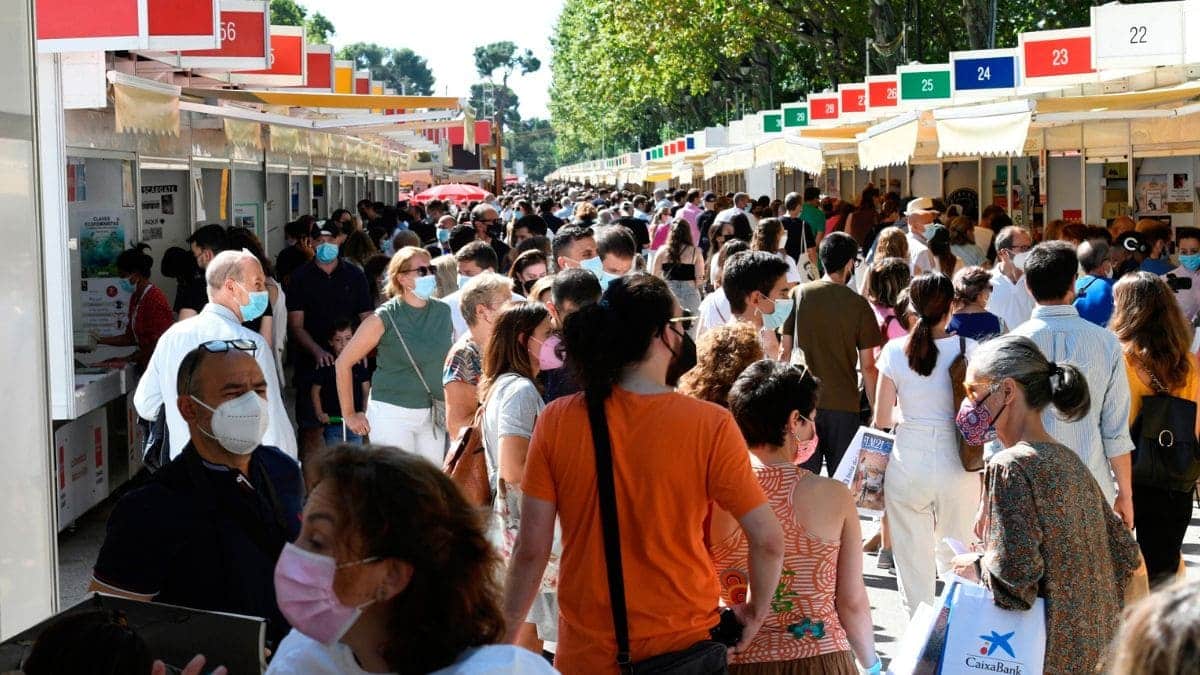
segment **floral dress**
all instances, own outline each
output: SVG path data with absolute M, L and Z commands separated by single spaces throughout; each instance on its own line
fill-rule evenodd
M 997 607 L 1026 611 L 1038 596 L 1045 600 L 1047 634 L 1044 669 L 1046 673 L 1092 673 L 1120 624 L 1125 586 L 1139 565 L 1139 551 L 1132 536 L 1108 504 L 1093 476 L 1074 451 L 1057 443 L 1022 443 L 993 455 L 986 468 L 985 554 L 981 561 L 983 583 L 992 591 Z

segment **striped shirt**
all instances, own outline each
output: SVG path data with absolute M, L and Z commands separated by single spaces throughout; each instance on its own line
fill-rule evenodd
M 1083 373 L 1089 385 L 1091 405 L 1087 414 L 1076 422 L 1067 422 L 1062 420 L 1051 405 L 1042 415 L 1048 434 L 1078 454 L 1097 481 L 1110 505 L 1115 500 L 1116 489 L 1109 465 L 1109 459 L 1130 453 L 1134 446 L 1129 434 L 1130 388 L 1125 374 L 1123 352 L 1114 334 L 1080 317 L 1072 305 L 1038 306 L 1034 310 L 1030 320 L 1013 329 L 1012 334 L 1026 336 L 1033 340 L 1048 359 L 1057 363 L 1074 365 Z

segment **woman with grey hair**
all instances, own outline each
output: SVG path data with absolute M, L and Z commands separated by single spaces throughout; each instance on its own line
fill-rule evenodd
M 1007 328 L 998 316 L 987 311 L 986 307 L 992 291 L 992 278 L 990 273 L 982 267 L 973 266 L 961 269 L 953 275 L 954 294 L 954 313 L 947 330 L 961 336 L 979 341 L 983 341 L 1006 332 Z
M 983 543 L 982 552 L 959 555 L 954 561 L 955 572 L 970 580 L 977 580 L 992 591 L 996 606 L 1009 610 L 1029 610 L 1039 596 L 1045 599 L 1046 627 L 1045 672 L 1092 672 L 1119 627 L 1126 588 L 1133 581 L 1143 588 L 1146 583 L 1137 545 L 1074 450 L 1066 447 L 1047 434 L 1041 412 L 1051 403 L 1066 419 L 1080 419 L 1091 406 L 1088 385 L 1081 371 L 1072 365 L 1049 362 L 1034 342 L 1022 336 L 1003 336 L 979 346 L 969 362 L 965 384 L 967 395 L 955 421 L 967 443 L 980 444 L 996 436 L 1005 448 L 990 458 L 984 473 L 985 493 L 976 527 Z

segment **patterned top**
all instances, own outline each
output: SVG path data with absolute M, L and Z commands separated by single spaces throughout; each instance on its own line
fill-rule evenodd
M 443 375 L 443 386 L 458 381 L 474 386 L 479 384 L 482 374 L 482 356 L 478 346 L 469 332 L 463 334 L 452 346 L 446 357 Z
M 807 470 L 793 466 L 765 465 L 752 457 L 753 469 L 773 511 L 781 524 L 784 533 L 785 553 L 780 582 L 771 604 L 772 611 L 747 651 L 735 656 L 733 664 L 789 661 L 849 650 L 850 646 L 836 610 L 837 567 L 840 542 L 821 539 L 812 535 L 796 522 L 795 487 L 811 475 Z M 747 601 L 749 566 L 749 543 L 743 531 L 739 529 L 723 541 L 713 543 L 710 553 L 721 584 L 721 597 L 724 604 L 731 605 Z
M 1045 599 L 1047 637 L 1044 668 L 1045 673 L 1092 673 L 1120 624 L 1126 583 L 1139 565 L 1139 549 L 1132 536 L 1110 507 L 1085 465 L 1071 449 L 1059 444 L 1019 444 L 994 455 L 987 464 L 985 482 L 987 486 L 985 554 L 981 562 L 983 582 L 993 592 L 996 605 L 1005 609 L 1028 609 L 1037 596 Z

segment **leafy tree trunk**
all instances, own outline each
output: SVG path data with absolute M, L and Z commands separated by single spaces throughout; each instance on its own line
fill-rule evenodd
M 991 24 L 991 0 L 962 0 L 961 16 L 965 26 L 970 49 L 976 50 L 989 48 L 989 40 Z
M 874 40 L 876 47 L 872 49 L 872 73 L 890 73 L 894 71 L 900 60 L 900 50 L 903 39 L 902 35 L 903 25 L 897 18 L 892 2 L 888 0 L 870 0 L 869 18 L 874 34 Z

